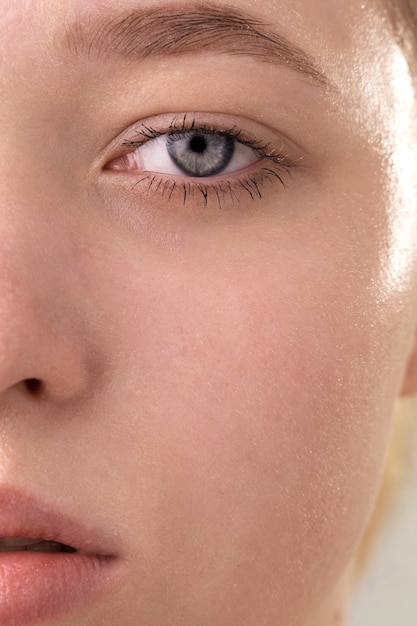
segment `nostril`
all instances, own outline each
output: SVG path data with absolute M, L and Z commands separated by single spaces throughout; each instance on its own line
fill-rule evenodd
M 38 379 L 34 378 L 30 378 L 23 381 L 26 387 L 26 388 L 31 395 L 38 396 L 40 395 L 42 387 L 42 382 Z

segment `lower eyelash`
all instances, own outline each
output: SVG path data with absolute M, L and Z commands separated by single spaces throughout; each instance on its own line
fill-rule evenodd
M 262 188 L 264 184 L 278 181 L 284 188 L 288 188 L 284 178 L 291 175 L 291 169 L 295 165 L 286 163 L 277 158 L 269 167 L 264 167 L 241 178 L 210 183 L 204 183 L 195 179 L 189 181 L 182 180 L 178 177 L 170 179 L 161 177 L 153 173 L 145 173 L 140 179 L 135 181 L 132 190 L 139 186 L 145 187 L 145 194 L 158 193 L 169 201 L 175 196 L 179 196 L 182 200 L 184 205 L 190 200 L 201 199 L 206 208 L 212 199 L 222 208 L 225 201 L 231 202 L 234 207 L 240 203 L 240 194 L 248 194 L 251 200 L 259 200 L 263 198 Z

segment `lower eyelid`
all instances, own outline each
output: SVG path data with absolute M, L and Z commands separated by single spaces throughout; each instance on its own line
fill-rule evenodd
M 186 178 L 179 176 L 170 177 L 149 172 L 122 172 L 123 187 L 129 192 L 133 194 L 133 198 L 146 198 L 148 202 L 157 202 L 156 207 L 160 207 L 160 199 L 175 207 L 190 204 L 194 210 L 212 208 L 221 209 L 244 206 L 240 204 L 242 199 L 261 200 L 268 187 L 272 188 L 278 186 L 283 190 L 287 189 L 291 180 L 291 168 L 285 165 L 263 161 L 265 165 L 256 167 L 251 166 L 226 177 L 224 175 L 207 179 Z

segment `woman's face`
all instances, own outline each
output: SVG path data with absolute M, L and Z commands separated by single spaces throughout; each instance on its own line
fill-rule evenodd
M 0 535 L 23 535 L 65 542 L 66 525 L 82 528 L 74 555 L 39 553 L 26 566 L 21 553 L 0 555 L 0 622 L 6 626 L 50 618 L 49 624 L 148 626 L 326 626 L 338 618 L 328 607 L 367 522 L 376 493 L 388 437 L 394 399 L 399 393 L 416 320 L 416 191 L 415 104 L 408 66 L 388 29 L 384 13 L 375 0 L 271 0 L 186 3 L 175 0 L 78 1 L 0 0 L 0 191 L 0 317 L 1 444 Z M 93 569 L 91 588 L 80 590 L 74 570 L 85 583 Z M 112 559 L 85 557 L 82 552 L 111 555 Z M 13 508 L 14 529 L 6 526 Z

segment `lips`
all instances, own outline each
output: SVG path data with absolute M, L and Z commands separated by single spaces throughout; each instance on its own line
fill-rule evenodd
M 0 492 L 0 625 L 5 626 L 28 626 L 58 615 L 70 612 L 81 605 L 91 603 L 100 595 L 116 584 L 121 572 L 121 564 L 111 538 L 105 536 L 97 530 L 22 492 L 9 487 L 1 487 Z

